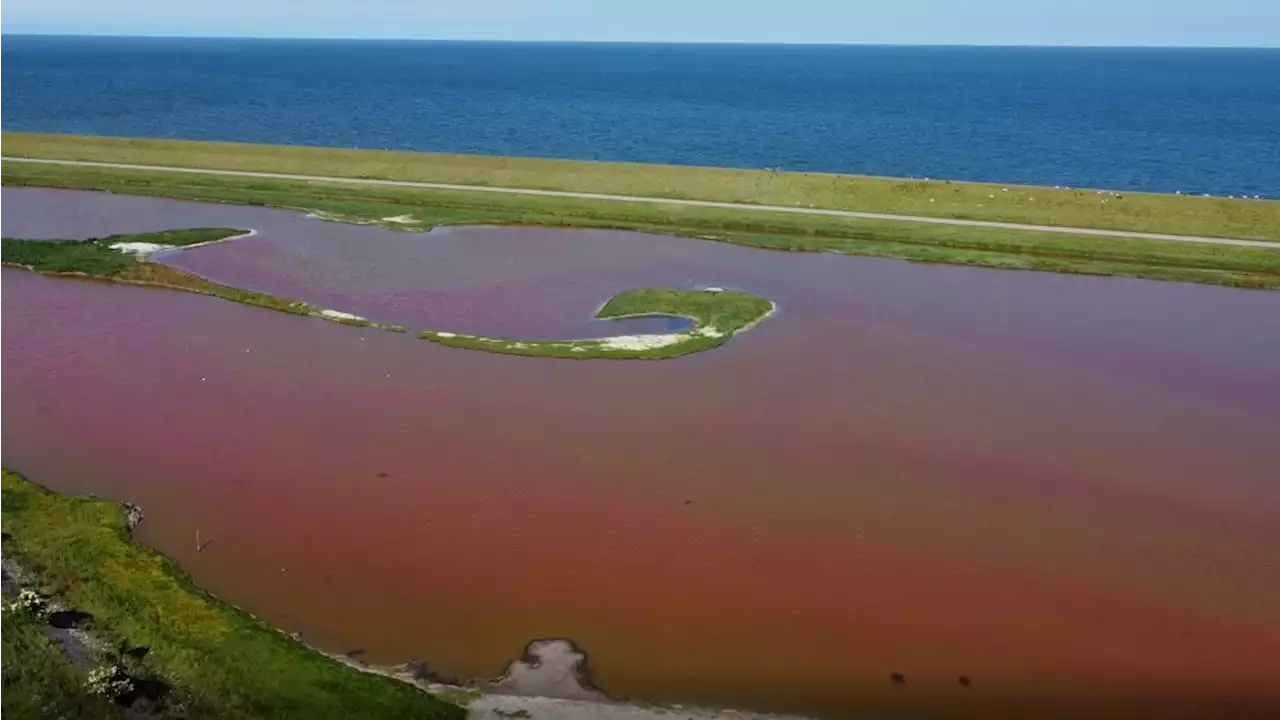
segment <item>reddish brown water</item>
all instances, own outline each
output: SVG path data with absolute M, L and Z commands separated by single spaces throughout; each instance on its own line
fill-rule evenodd
M 835 256 L 777 254 L 706 242 L 611 233 L 475 228 L 411 236 L 304 220 L 290 213 L 204 205 L 184 223 L 186 204 L 108 196 L 5 190 L 5 235 L 50 217 L 52 235 L 89 234 L 105 215 L 123 232 L 152 223 L 259 227 L 261 236 L 169 259 L 219 278 L 280 290 L 329 306 L 413 325 L 532 335 L 578 330 L 601 300 L 623 287 L 666 282 L 744 287 L 780 302 L 779 315 L 716 351 L 667 362 L 560 361 L 489 355 L 179 293 L 56 279 L 4 270 L 4 463 L 56 489 L 133 500 L 148 510 L 139 537 L 174 557 L 204 586 L 323 647 L 393 663 L 417 656 L 458 675 L 494 675 L 533 636 L 569 636 L 589 651 L 602 685 L 615 695 L 839 714 L 869 711 L 947 716 L 1273 717 L 1280 702 L 1280 295 L 1191 285 L 980 270 Z M 212 544 L 196 553 L 195 528 Z

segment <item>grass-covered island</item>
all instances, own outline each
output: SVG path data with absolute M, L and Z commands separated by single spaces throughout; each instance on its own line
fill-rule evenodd
M 715 348 L 764 319 L 774 308 L 770 301 L 748 293 L 711 288 L 704 290 L 665 288 L 644 288 L 625 291 L 607 301 L 596 315 L 602 319 L 658 315 L 680 316 L 693 320 L 693 327 L 681 333 L 619 336 L 589 339 L 542 341 L 482 337 L 444 331 L 422 330 L 417 336 L 446 346 L 506 354 L 577 359 L 666 359 Z M 151 253 L 249 236 L 249 231 L 220 228 L 201 228 L 78 240 L 29 240 L 4 237 L 0 249 L 5 266 L 22 267 L 53 276 L 69 276 L 189 291 L 292 314 L 313 316 L 345 325 L 406 332 L 406 328 L 336 310 L 317 308 L 305 302 L 219 284 L 182 270 L 148 260 Z
M 52 276 L 66 276 L 183 290 L 299 315 L 313 314 L 314 309 L 305 303 L 289 300 L 265 293 L 244 290 L 212 282 L 191 273 L 147 260 L 151 253 L 233 239 L 249 235 L 251 231 L 227 228 L 198 228 L 147 233 L 118 235 L 80 240 L 29 240 L 5 237 L 0 242 L 0 255 L 4 266 L 26 268 Z
M 247 235 L 248 231 L 229 228 L 196 228 L 127 235 L 118 235 L 80 240 L 22 240 L 3 238 L 3 257 L 5 262 L 27 266 L 43 272 L 56 273 L 77 273 L 105 277 L 128 277 L 139 264 L 137 260 L 151 253 L 182 247 L 192 247 Z
M 719 289 L 687 290 L 668 288 L 647 288 L 623 292 L 611 299 L 597 312 L 596 317 L 602 319 L 664 315 L 686 317 L 693 321 L 692 328 L 676 333 L 638 335 L 562 341 L 524 340 L 484 337 L 437 331 L 424 331 L 418 336 L 444 345 L 510 354 L 583 359 L 598 358 L 656 359 L 675 357 L 713 348 L 725 343 L 736 334 L 756 324 L 773 311 L 773 304 L 763 298 L 747 293 Z
M 128 509 L 116 502 L 55 494 L 6 469 L 3 473 L 3 521 L 6 574 L 18 566 L 36 587 L 4 598 L 4 717 L 124 718 L 103 697 L 135 705 L 143 699 L 127 697 L 146 688 L 145 706 L 157 717 L 188 718 L 463 718 L 465 711 L 406 683 L 353 669 L 310 649 L 250 615 L 201 591 L 169 559 L 130 540 Z M 91 628 L 89 649 L 73 662 L 41 628 L 72 623 Z M 56 602 L 62 620 L 49 612 Z

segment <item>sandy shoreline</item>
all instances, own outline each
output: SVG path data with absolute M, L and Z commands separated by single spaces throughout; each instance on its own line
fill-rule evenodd
M 566 638 L 541 638 L 529 642 L 520 657 L 510 663 L 502 677 L 492 680 L 442 682 L 426 663 L 415 661 L 392 667 L 369 665 L 349 656 L 327 653 L 311 646 L 307 646 L 359 671 L 381 675 L 411 684 L 467 707 L 469 720 L 505 720 L 512 717 L 523 717 L 535 720 L 589 720 L 597 717 L 606 720 L 671 720 L 673 715 L 690 720 L 810 720 L 802 716 L 674 704 L 644 703 L 611 698 L 593 682 L 586 652 Z

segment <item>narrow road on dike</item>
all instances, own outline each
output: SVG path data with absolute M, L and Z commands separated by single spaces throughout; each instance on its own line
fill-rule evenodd
M 17 157 L 3 156 L 2 161 L 60 165 L 242 177 L 328 183 L 335 183 L 523 195 L 594 200 L 716 208 L 750 212 L 769 212 L 906 222 L 1091 236 L 1114 237 L 1273 249 L 1280 250 L 1279 242 L 1058 226 L 826 209 L 651 197 L 521 188 L 340 177 L 230 170 Z

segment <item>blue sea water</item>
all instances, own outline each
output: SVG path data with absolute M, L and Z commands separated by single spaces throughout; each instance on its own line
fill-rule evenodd
M 3 129 L 16 130 L 615 160 L 996 181 L 1193 193 L 1280 196 L 1280 49 L 1154 49 L 704 45 L 46 37 L 5 35 L 3 39 Z

